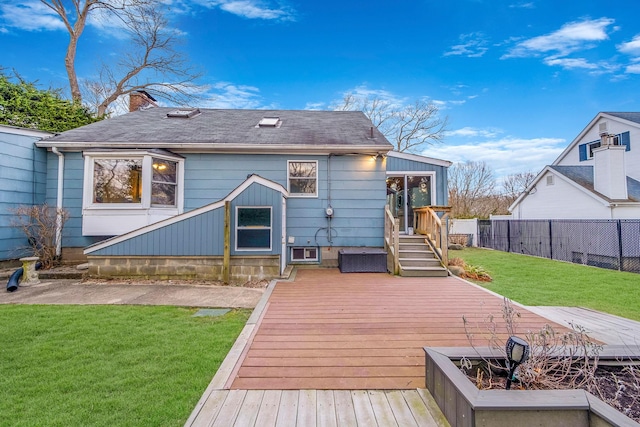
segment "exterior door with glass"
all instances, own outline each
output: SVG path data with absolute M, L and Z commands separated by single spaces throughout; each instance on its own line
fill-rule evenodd
M 402 175 L 391 175 L 387 177 L 387 202 L 394 217 L 399 219 L 401 232 L 408 232 L 409 228 L 413 228 L 413 209 L 432 205 L 432 196 L 434 193 L 434 178 L 432 174 L 419 175 L 413 174 L 412 175 L 404 174 Z

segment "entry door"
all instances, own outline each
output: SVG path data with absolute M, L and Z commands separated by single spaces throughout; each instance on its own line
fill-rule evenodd
M 432 175 L 391 175 L 387 177 L 387 203 L 390 207 L 392 214 L 399 219 L 400 227 L 401 232 L 407 232 L 408 227 L 413 227 L 413 209 L 432 205 L 433 184 L 434 182 Z

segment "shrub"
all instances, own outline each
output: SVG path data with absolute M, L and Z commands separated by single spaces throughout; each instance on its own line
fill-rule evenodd
M 26 236 L 33 255 L 39 257 L 44 269 L 53 267 L 59 260 L 56 253 L 57 240 L 61 238 L 62 229 L 68 217 L 68 212 L 63 209 L 59 209 L 44 205 L 24 206 L 20 206 L 10 210 L 14 214 L 12 226 L 20 229 Z

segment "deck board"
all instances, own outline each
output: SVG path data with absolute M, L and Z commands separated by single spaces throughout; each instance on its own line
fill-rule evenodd
M 466 347 L 470 345 L 463 320 L 464 315 L 474 334 L 474 345 L 488 345 L 487 319 L 493 315 L 499 325 L 504 323 L 501 317 L 503 298 L 455 278 L 400 278 L 381 273 L 364 273 L 342 274 L 336 269 L 303 270 L 298 271 L 294 282 L 278 282 L 272 290 L 266 309 L 255 329 L 250 344 L 230 384 L 231 389 L 318 389 L 339 390 L 382 389 L 396 390 L 424 388 L 424 346 Z M 521 314 L 518 323 L 520 330 L 539 329 L 550 321 L 518 307 Z M 506 339 L 506 328 L 502 334 Z

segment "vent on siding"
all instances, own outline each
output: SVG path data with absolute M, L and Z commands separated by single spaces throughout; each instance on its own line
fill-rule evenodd
M 552 175 L 547 175 L 546 178 L 546 185 L 549 186 L 554 185 L 554 176 Z
M 602 122 L 601 124 L 600 122 L 598 126 L 599 130 L 599 135 L 601 136 L 608 133 L 608 127 L 607 122 Z

